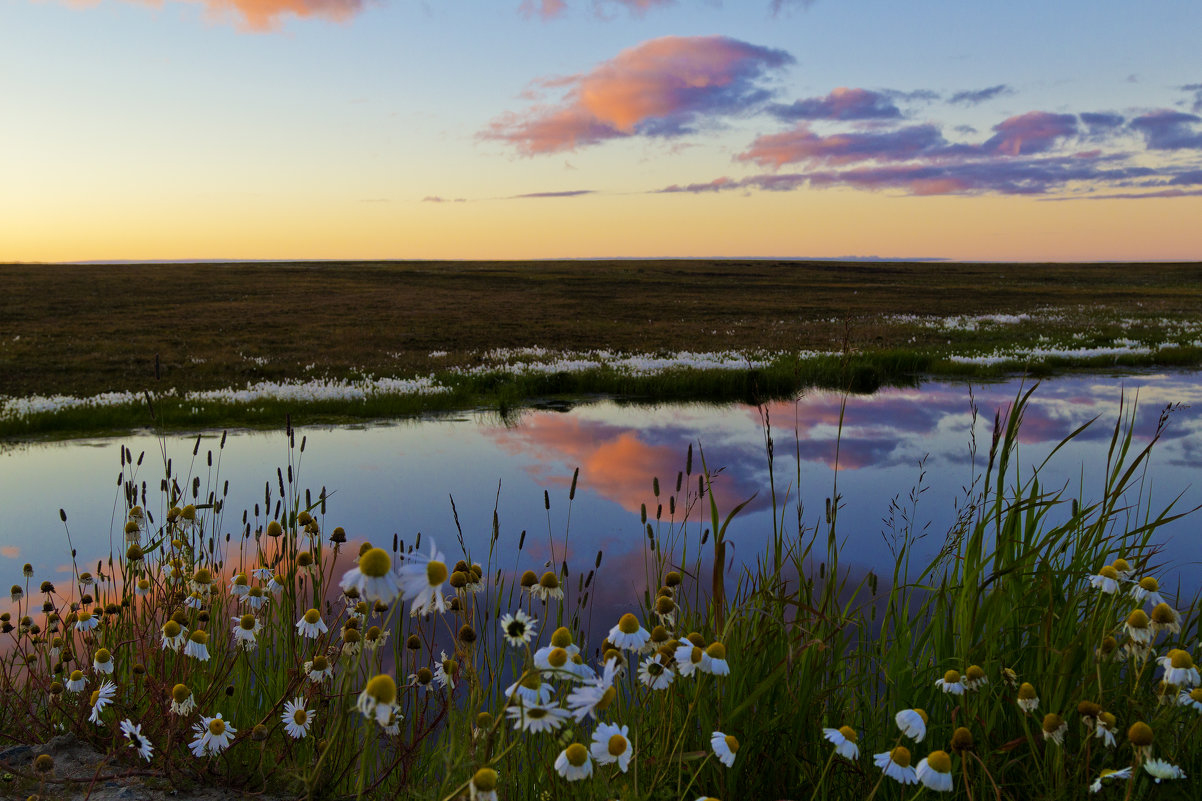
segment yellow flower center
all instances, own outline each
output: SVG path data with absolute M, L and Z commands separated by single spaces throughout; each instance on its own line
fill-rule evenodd
M 726 656 L 726 650 L 723 644 L 719 642 L 715 642 L 708 646 L 704 652 L 713 659 L 725 660 Z
M 1029 700 L 1035 699 L 1037 696 L 1034 686 L 1029 683 L 1024 682 L 1019 688 L 1017 694 L 1018 699 Z
M 267 535 L 274 538 L 282 535 L 283 531 L 281 524 L 275 520 L 269 522 L 266 531 Z
M 1158 592 L 1159 586 L 1157 579 L 1150 577 L 1144 577 L 1139 582 L 1139 586 L 1146 591 L 1151 592 Z
M 472 783 L 478 792 L 490 792 L 496 789 L 497 783 L 497 772 L 490 768 L 481 768 L 477 770 L 472 779 Z
M 1176 615 L 1173 609 L 1166 603 L 1160 603 L 1153 608 L 1151 617 L 1153 621 L 1161 625 L 1172 624 L 1176 619 Z
M 427 668 L 423 667 L 418 670 L 416 675 L 419 683 L 423 685 L 429 684 L 433 679 L 433 673 Z
M 82 672 L 78 670 L 74 670 L 70 675 L 69 680 L 75 682 L 82 680 L 83 676 Z
M 1149 623 L 1149 619 L 1146 613 L 1138 609 L 1130 613 L 1127 619 L 1126 623 L 1128 627 L 1136 629 L 1143 629 L 1148 627 Z
M 966 670 L 966 678 L 973 681 L 979 681 L 985 677 L 985 671 L 980 666 L 972 665 Z
M 1131 567 L 1128 561 L 1122 558 L 1118 558 L 1111 564 L 1118 572 L 1126 572 L 1130 571 Z
M 540 720 L 546 717 L 549 711 L 537 705 L 526 710 L 526 716 L 533 720 Z
M 188 699 L 192 694 L 191 690 L 183 684 L 176 684 L 172 690 L 172 698 L 177 703 L 182 703 Z
M 255 627 L 256 618 L 250 614 L 246 614 L 241 617 L 239 624 L 243 630 L 253 630 Z
M 956 684 L 960 682 L 961 676 L 957 670 L 952 669 L 947 671 L 946 671 L 943 677 L 944 682 L 948 684 Z
M 549 664 L 555 668 L 561 668 L 568 662 L 568 655 L 565 649 L 556 647 L 549 652 L 547 659 Z
M 601 698 L 596 705 L 596 709 L 603 711 L 616 699 L 617 692 L 615 687 L 611 686 L 604 692 Z
M 1138 747 L 1151 745 L 1153 738 L 1153 731 L 1149 725 L 1141 721 L 1137 721 L 1136 723 L 1132 724 L 1128 731 L 1128 738 L 1132 744 Z
M 263 593 L 262 589 L 258 587 L 251 587 L 248 594 L 252 598 L 257 598 L 262 597 Z
M 539 580 L 539 586 L 546 590 L 551 590 L 558 589 L 559 585 L 558 579 L 553 572 L 548 571 L 543 574 Z
M 1169 654 L 1172 668 L 1183 669 L 1187 669 L 1192 668 L 1194 664 L 1191 655 L 1186 651 L 1179 649 L 1173 649 Z
M 432 560 L 427 565 L 426 570 L 429 587 L 437 587 L 447 580 L 448 571 L 446 565 L 441 562 Z
M 368 629 L 365 636 L 369 642 L 375 642 L 381 637 L 382 633 L 381 629 L 377 626 L 373 626 Z
M 928 755 L 927 760 L 928 766 L 938 773 L 945 774 L 950 773 L 951 767 L 951 760 L 949 755 L 945 752 L 941 750 L 935 750 Z
M 690 662 L 695 665 L 702 663 L 704 652 L 700 647 L 694 646 L 690 654 Z
M 205 568 L 199 568 L 194 575 L 193 580 L 196 584 L 205 585 L 210 584 L 212 580 L 211 572 Z
M 565 749 L 567 761 L 574 767 L 581 767 L 588 761 L 588 751 L 584 746 L 578 743 L 574 743 Z
M 303 709 L 297 709 L 293 714 L 293 720 L 295 724 L 303 726 L 307 723 L 308 718 L 308 714 L 306 710 L 302 708 Z
M 553 633 L 551 637 L 551 645 L 555 647 L 565 648 L 572 643 L 572 636 L 570 630 L 566 627 L 558 627 Z
M 111 654 L 107 649 L 103 648 L 96 651 L 94 658 L 96 662 L 101 664 L 108 663 L 111 659 Z
M 327 668 L 328 664 L 325 656 L 315 656 L 312 661 L 311 666 L 314 671 L 323 671 Z
M 724 740 L 727 747 L 733 754 L 739 750 L 739 741 L 732 735 L 726 735 Z
M 618 625 L 619 631 L 626 634 L 634 634 L 639 631 L 640 626 L 639 622 L 635 615 L 626 612 L 620 619 Z
M 234 579 L 233 584 L 240 586 L 247 586 L 249 583 L 245 574 L 238 574 Z
M 320 619 L 320 612 L 316 609 L 309 609 L 304 615 L 305 622 L 312 625 L 317 623 Z
M 923 721 L 924 725 L 928 723 L 928 716 L 924 709 L 919 708 L 915 708 L 913 711 L 918 714 Z
M 855 743 L 858 742 L 858 736 L 855 730 L 851 727 L 846 725 L 840 727 L 838 730 L 845 740 Z
M 91 620 L 92 616 L 91 612 L 87 610 L 80 610 L 77 614 L 77 623 L 85 623 Z
M 214 719 L 210 721 L 208 728 L 211 734 L 215 736 L 220 736 L 224 734 L 226 730 L 226 726 L 222 719 Z
M 1050 713 L 1044 716 L 1042 724 L 1043 730 L 1048 733 L 1052 733 L 1060 729 L 1063 724 L 1062 718 L 1058 714 Z
M 138 589 L 143 590 L 148 590 L 150 587 L 150 581 L 147 579 L 139 579 L 137 583 Z
M 608 740 L 608 753 L 612 756 L 617 757 L 625 753 L 628 747 L 628 743 L 625 737 L 620 734 L 615 734 Z
M 1119 576 L 1118 571 L 1112 566 L 1105 566 L 1099 571 L 1099 575 L 1106 578 L 1117 580 Z
M 365 687 L 365 691 L 367 695 L 380 703 L 390 704 L 395 701 L 397 690 L 395 682 L 390 676 L 383 674 L 379 674 L 370 680 Z
M 969 729 L 965 727 L 958 727 L 953 733 L 951 740 L 952 748 L 956 750 L 964 750 L 972 747 L 974 743 L 974 739 Z
M 189 636 L 190 641 L 202 645 L 207 645 L 208 635 L 206 631 L 198 629 L 192 632 Z
M 391 568 L 391 559 L 388 553 L 380 548 L 371 548 L 362 555 L 359 560 L 359 569 L 362 574 L 369 577 L 376 578 L 385 576 Z
M 898 746 L 890 751 L 890 757 L 891 761 L 899 766 L 904 768 L 910 766 L 911 756 L 910 750 L 903 746 Z
M 98 690 L 95 690 L 91 695 L 90 701 L 90 705 L 95 706 L 100 698 L 100 694 Z

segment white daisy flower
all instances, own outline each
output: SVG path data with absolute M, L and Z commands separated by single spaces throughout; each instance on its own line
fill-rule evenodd
M 539 671 L 530 671 L 517 682 L 509 686 L 505 691 L 506 697 L 514 697 L 523 703 L 536 705 L 548 703 L 554 693 L 551 685 L 543 680 Z
M 331 679 L 333 675 L 333 669 L 324 655 L 317 655 L 311 660 L 304 663 L 303 668 L 307 679 L 312 683 L 320 683 Z
M 700 666 L 704 670 L 712 675 L 723 676 L 729 675 L 730 671 L 728 663 L 726 659 L 726 650 L 724 645 L 719 642 L 714 642 L 705 648 L 705 655 Z
M 213 579 L 213 573 L 207 568 L 197 568 L 189 582 L 190 588 L 195 592 L 203 596 L 207 596 L 211 590 Z
M 144 597 L 150 594 L 152 586 L 150 580 L 146 578 L 140 578 L 135 583 L 134 591 L 137 596 Z
M 562 726 L 566 721 L 569 715 L 568 711 L 562 708 L 543 704 L 534 704 L 518 703 L 509 705 L 506 709 L 506 715 L 514 721 L 514 731 L 523 730 L 535 733 L 554 731 Z
M 328 628 L 322 619 L 318 610 L 314 608 L 310 608 L 298 621 L 296 627 L 298 634 L 306 638 L 315 639 L 324 633 L 328 632 Z
M 1023 682 L 1018 689 L 1016 697 L 1016 703 L 1024 712 L 1031 713 L 1035 711 L 1039 705 L 1039 699 L 1034 687 L 1029 683 Z
M 737 752 L 739 748 L 739 741 L 732 735 L 727 735 L 720 731 L 714 731 L 711 736 L 710 744 L 715 754 L 722 763 L 728 768 L 732 766 Z
M 88 631 L 96 628 L 99 624 L 99 619 L 86 609 L 81 609 L 76 614 L 75 629 L 79 631 Z
M 434 669 L 433 680 L 440 688 L 449 688 L 453 690 L 455 685 L 454 680 L 454 674 L 457 670 L 459 664 L 453 659 L 448 657 L 445 651 L 442 651 L 440 658 Z
M 82 672 L 78 670 L 73 670 L 65 684 L 65 690 L 75 693 L 83 691 L 86 685 L 86 680 Z
M 134 724 L 129 719 L 125 719 L 120 724 L 120 729 L 122 733 L 129 741 L 129 746 L 136 749 L 139 755 L 147 761 L 152 760 L 153 747 L 149 740 L 144 736 L 141 730 L 141 724 Z
M 657 656 L 653 655 L 647 657 L 641 662 L 638 674 L 639 681 L 653 690 L 663 690 L 668 688 L 674 679 L 674 671 L 663 665 Z
M 905 785 L 918 783 L 917 774 L 915 768 L 911 766 L 911 754 L 909 750 L 901 745 L 889 751 L 874 755 L 874 764 L 883 770 L 885 775 Z
M 858 736 L 855 730 L 849 726 L 843 726 L 837 729 L 831 728 L 822 728 L 823 736 L 835 746 L 835 752 L 846 759 L 854 761 L 859 757 Z
M 578 678 L 578 672 L 567 650 L 563 648 L 556 647 L 548 649 L 539 649 L 534 658 L 534 666 L 543 672 L 544 676 L 551 679 L 558 678 L 567 678 L 574 679 Z
M 928 718 L 924 710 L 916 708 L 903 710 L 895 714 L 895 722 L 904 735 L 911 738 L 916 742 L 921 742 L 925 737 Z
M 470 801 L 498 801 L 496 790 L 497 782 L 497 772 L 490 768 L 480 768 L 474 774 L 470 783 Z
M 500 625 L 505 639 L 511 646 L 521 647 L 529 643 L 537 632 L 537 620 L 519 609 L 516 613 L 503 615 L 500 620 Z
M 97 690 L 93 691 L 90 702 L 92 707 L 92 711 L 89 717 L 89 721 L 99 725 L 101 721 L 100 717 L 105 706 L 112 701 L 116 694 L 117 687 L 111 680 L 105 680 Z
M 1153 607 L 1165 601 L 1159 592 L 1159 585 L 1157 579 L 1149 576 L 1141 579 L 1131 588 L 1130 593 L 1131 597 L 1137 601 L 1144 601 Z
M 936 792 L 950 792 L 954 789 L 951 774 L 951 760 L 949 755 L 941 750 L 936 750 L 920 761 L 916 770 L 916 776 L 919 782 L 929 789 Z
M 200 722 L 196 723 L 194 727 L 196 735 L 189 745 L 193 753 L 197 757 L 216 754 L 225 750 L 229 746 L 237 732 L 235 728 L 222 719 L 222 713 L 218 712 L 213 718 L 202 716 Z
M 630 613 L 622 615 L 617 625 L 610 629 L 608 638 L 617 648 L 634 651 L 640 651 L 650 638 L 650 634 L 639 622 L 636 616 Z
M 1161 759 L 1148 759 L 1143 764 L 1145 771 L 1154 778 L 1155 782 L 1158 784 L 1165 779 L 1182 779 L 1187 777 L 1181 768 Z
M 977 665 L 970 665 L 965 672 L 962 682 L 966 690 L 974 691 L 978 690 L 982 687 L 988 684 L 988 679 L 983 669 Z
M 208 635 L 206 631 L 198 629 L 192 632 L 189 636 L 184 648 L 184 654 L 200 661 L 208 661 L 209 657 L 209 653 L 207 647 L 208 639 Z
M 247 576 L 243 573 L 239 573 L 231 579 L 231 593 L 236 596 L 242 597 L 248 594 L 250 588 Z
M 97 673 L 110 674 L 114 673 L 114 662 L 108 649 L 100 648 L 95 652 L 94 657 L 93 668 Z
M 945 693 L 956 695 L 962 695 L 966 689 L 959 671 L 952 669 L 945 672 L 944 676 L 935 682 L 935 685 Z
M 252 611 L 257 611 L 263 607 L 269 599 L 269 598 L 260 587 L 251 587 L 246 595 L 242 597 L 242 601 L 247 604 Z
M 554 763 L 556 771 L 564 778 L 569 781 L 575 781 L 587 778 L 592 775 L 592 763 L 590 759 L 588 750 L 581 744 L 573 743 L 560 752 Z
M 632 747 L 628 737 L 628 726 L 618 726 L 611 724 L 601 723 L 596 728 L 593 733 L 590 749 L 592 755 L 598 764 L 610 764 L 616 762 L 622 773 L 626 773 L 632 756 Z
M 1130 579 L 1134 574 L 1134 570 L 1126 559 L 1119 557 L 1112 564 L 1121 579 Z
M 1089 578 L 1089 582 L 1092 587 L 1099 590 L 1104 594 L 1114 594 L 1118 592 L 1119 588 L 1118 573 L 1113 566 L 1108 565 L 1101 568 L 1098 574 L 1093 575 Z
M 305 698 L 297 697 L 291 701 L 285 702 L 284 709 L 281 715 L 281 720 L 288 735 L 295 739 L 300 739 L 306 736 L 314 720 L 315 714 L 305 707 Z
M 604 711 L 616 699 L 617 691 L 613 684 L 618 667 L 617 660 L 611 659 L 606 662 L 602 675 L 590 681 L 586 681 L 571 691 L 565 700 L 572 717 L 578 722 L 582 722 L 585 717 L 592 716 L 598 711 Z
M 1136 609 L 1130 613 L 1124 625 L 1124 630 L 1129 638 L 1134 642 L 1141 645 L 1146 645 L 1150 643 L 1153 633 L 1150 627 L 1150 621 L 1148 615 L 1141 609 Z
M 443 583 L 447 582 L 448 572 L 445 557 L 431 541 L 429 555 L 406 554 L 402 565 L 398 569 L 396 577 L 403 600 L 412 600 L 411 614 L 424 616 L 434 611 L 441 613 L 446 610 L 446 602 L 441 591 Z
M 1166 603 L 1162 602 L 1153 607 L 1150 617 L 1150 628 L 1153 638 L 1159 631 L 1167 631 L 1176 634 L 1181 632 L 1181 619 L 1180 614 Z
M 194 591 L 185 599 L 185 607 L 193 609 L 201 609 L 204 603 L 204 598 L 200 592 Z
M 257 636 L 262 628 L 259 620 L 252 614 L 247 614 L 240 617 L 231 618 L 235 624 L 232 630 L 235 643 L 239 645 L 246 650 L 254 650 L 257 645 Z
M 1090 791 L 1094 793 L 1100 792 L 1104 781 L 1119 780 L 1125 780 L 1130 779 L 1132 767 L 1128 766 L 1118 770 L 1103 769 L 1100 776 L 1090 785 Z
M 389 676 L 384 674 L 380 674 L 369 680 L 364 689 L 358 698 L 357 707 L 366 718 L 373 719 L 382 726 L 386 725 L 396 707 L 397 689 L 395 681 Z
M 286 587 L 282 577 L 277 573 L 272 575 L 267 584 L 267 592 L 274 594 L 278 594 Z
M 1112 748 L 1116 747 L 1116 740 L 1114 732 L 1116 724 L 1116 719 L 1113 714 L 1106 712 L 1101 712 L 1098 716 L 1094 728 L 1094 737 L 1102 739 L 1105 746 Z
M 675 649 L 674 657 L 679 674 L 683 677 L 688 677 L 699 671 L 705 672 L 703 665 L 706 655 L 704 649 L 689 642 L 685 642 Z
M 269 568 L 262 566 L 252 569 L 252 576 L 256 579 L 262 581 L 268 581 L 274 576 L 273 571 Z
M 531 595 L 540 599 L 545 602 L 553 599 L 558 600 L 563 598 L 563 591 L 560 586 L 558 578 L 553 571 L 545 571 L 535 585 L 530 588 Z
M 170 709 L 173 714 L 185 716 L 196 708 L 195 696 L 187 686 L 182 684 L 176 684 L 173 688 L 171 694 L 172 699 Z
M 1197 713 L 1202 713 L 1202 688 L 1195 688 L 1187 692 L 1183 690 L 1179 695 L 1177 700 L 1180 705 L 1188 707 Z
M 1194 665 L 1191 655 L 1187 651 L 1180 649 L 1173 649 L 1165 656 L 1160 657 L 1156 660 L 1164 669 L 1163 679 L 1166 683 L 1182 688 L 1190 688 L 1201 683 L 1198 670 Z
M 163 626 L 161 632 L 161 644 L 163 650 L 170 650 L 177 651 L 186 644 L 188 632 L 187 629 L 174 620 L 168 620 Z
M 388 721 L 382 728 L 386 736 L 398 736 L 400 733 L 400 724 L 404 717 L 397 708 L 394 708 L 392 713 Z
M 1042 722 L 1042 731 L 1045 741 L 1051 741 L 1060 746 L 1063 746 L 1064 738 L 1068 728 L 1068 724 L 1057 713 L 1047 713 Z

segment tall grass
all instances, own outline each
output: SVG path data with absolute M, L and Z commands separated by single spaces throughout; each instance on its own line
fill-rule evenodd
M 1106 770 L 1133 768 L 1130 778 L 1107 779 L 1105 791 L 1134 798 L 1193 791 L 1192 777 L 1155 782 L 1146 765 L 1167 774 L 1162 759 L 1193 777 L 1202 769 L 1202 703 L 1190 696 L 1197 629 L 1195 603 L 1169 598 L 1182 614 L 1151 613 L 1166 624 L 1142 647 L 1123 627 L 1133 610 L 1153 606 L 1131 592 L 1166 567 L 1152 537 L 1184 512 L 1149 507 L 1144 473 L 1170 414 L 1142 447 L 1134 438 L 1134 405 L 1125 405 L 1111 432 L 1104 480 L 1095 488 L 1047 487 L 1039 464 L 1022 466 L 1017 443 L 1032 388 L 995 416 L 987 453 L 962 493 L 951 528 L 934 559 L 913 562 L 923 483 L 893 509 L 895 568 L 883 578 L 845 563 L 838 484 L 816 516 L 799 501 L 800 476 L 778 477 L 775 429 L 763 416 L 773 530 L 763 552 L 736 565 L 728 557 L 741 505 L 721 510 L 713 488 L 722 478 L 691 445 L 674 485 L 655 479 L 643 516 L 645 592 L 600 620 L 589 597 L 608 576 L 600 553 L 583 566 L 567 561 L 570 521 L 560 535 L 548 514 L 549 560 L 536 562 L 519 543 L 502 542 L 497 515 L 486 543 L 473 545 L 458 528 L 433 551 L 428 539 L 350 542 L 330 517 L 331 496 L 301 489 L 305 441 L 289 429 L 289 458 L 265 486 L 263 503 L 230 520 L 218 452 L 180 466 L 161 454 L 163 479 L 146 479 L 141 457 L 121 451 L 127 544 L 98 564 L 90 584 L 75 559 L 72 587 L 41 588 L 28 575 L 13 589 L 18 614 L 4 622 L 9 647 L 0 662 L 0 732 L 7 740 L 44 742 L 64 731 L 107 753 L 100 775 L 124 774 L 145 766 L 118 725 L 128 718 L 154 748 L 149 765 L 178 785 L 210 784 L 303 797 L 675 799 L 682 798 L 909 798 L 917 791 L 893 779 L 924 755 L 958 798 L 1076 798 Z M 379 573 L 381 557 L 406 580 L 380 604 L 343 591 L 359 571 Z M 161 646 L 163 627 L 173 617 L 190 632 L 208 632 L 207 662 Z M 238 731 L 228 747 L 197 757 L 190 748 L 199 724 L 218 714 Z M 31 790 L 53 790 L 62 778 L 44 763 L 5 765 Z M 904 735 L 894 715 L 918 708 L 926 716 L 925 737 Z M 281 713 L 298 698 L 313 720 L 296 738 Z M 115 699 L 92 719 L 92 694 L 107 677 L 116 683 Z M 186 687 L 197 707 L 182 714 L 170 710 L 174 687 Z M 312 640 L 299 631 L 311 607 L 328 629 Z M 597 693 L 576 719 L 562 712 L 584 688 Z M 319 655 L 332 667 L 332 679 L 313 682 L 307 674 Z M 232 593 L 236 585 L 269 597 L 259 610 Z M 111 676 L 91 667 L 101 648 L 113 654 Z M 257 631 L 253 650 L 237 644 L 244 621 Z M 529 617 L 527 641 L 513 624 L 517 612 Z M 857 742 L 852 759 L 834 750 L 841 740 Z M 874 765 L 874 753 L 894 761 L 888 776 Z M 1070 450 L 1083 425 L 1055 448 Z M 77 668 L 85 688 L 67 689 Z M 672 682 L 653 688 L 649 671 Z M 89 610 L 102 624 L 83 630 Z M 555 720 L 540 733 L 525 724 Z M 566 499 L 569 522 L 577 477 Z

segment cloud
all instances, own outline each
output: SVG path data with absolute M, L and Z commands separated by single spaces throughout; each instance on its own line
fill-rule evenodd
M 1184 85 L 1179 87 L 1183 91 L 1193 93 L 1194 97 L 1193 96 L 1192 110 L 1198 112 L 1202 112 L 1202 83 Z
M 656 191 L 660 193 L 710 193 L 740 187 L 740 182 L 724 176 L 708 182 L 687 184 L 683 186 L 674 184 Z
M 946 148 L 948 143 L 934 125 L 917 125 L 884 132 L 860 132 L 842 133 L 825 136 L 814 133 L 807 125 L 803 124 L 789 131 L 757 137 L 747 151 L 736 156 L 737 160 L 754 162 L 763 166 L 781 167 L 785 164 L 798 162 L 840 164 L 866 160 L 907 160 Z
M 596 190 L 566 190 L 562 191 L 552 191 L 528 193 L 509 196 L 509 199 L 525 199 L 548 198 L 555 198 L 574 197 L 584 195 L 593 194 Z
M 5 546 L 0 546 L 0 556 L 15 559 L 20 557 L 20 550 L 18 546 L 7 545 Z
M 1034 111 L 1022 115 L 1011 117 L 994 127 L 995 135 L 985 142 L 983 146 L 986 150 L 1013 156 L 1036 154 L 1048 151 L 1057 141 L 1076 134 L 1078 130 L 1077 117 L 1071 114 L 1054 114 L 1046 112 Z
M 606 5 L 618 5 L 624 7 L 632 14 L 636 16 L 641 16 L 651 9 L 657 7 L 670 5 L 674 4 L 675 0 L 594 0 L 594 4 L 599 10 Z
M 769 8 L 770 14 L 774 17 L 779 15 L 786 7 L 799 6 L 804 10 L 808 10 L 817 0 L 771 0 Z
M 1202 118 L 1196 115 L 1168 110 L 1160 110 L 1133 119 L 1129 124 L 1131 128 L 1143 135 L 1149 150 L 1161 150 L 1202 149 L 1202 132 L 1195 127 L 1196 123 L 1202 122 Z
M 864 89 L 839 87 L 826 96 L 798 100 L 789 105 L 773 105 L 770 110 L 778 118 L 789 121 L 802 120 L 846 120 L 895 119 L 901 117 L 901 112 L 888 95 Z
M 544 20 L 550 20 L 559 17 L 567 9 L 567 4 L 562 0 L 523 0 L 519 8 L 519 13 L 527 17 L 537 16 Z
M 368 0 L 187 0 L 203 4 L 207 17 L 222 21 L 233 17 L 238 28 L 253 32 L 268 32 L 278 29 L 283 18 L 288 16 L 319 19 L 338 22 L 344 22 L 364 10 Z
M 971 105 L 977 105 L 999 96 L 1013 94 L 1014 90 L 1006 84 L 999 84 L 982 89 L 962 91 L 952 94 L 948 100 L 950 104 Z
M 466 198 L 446 198 L 435 195 L 429 195 L 422 198 L 422 202 L 435 203 L 447 203 L 451 202 L 458 203 L 466 202 Z
M 540 86 L 566 90 L 561 104 L 535 107 L 523 113 L 507 113 L 493 120 L 479 137 L 508 143 L 525 155 L 559 152 L 631 136 L 677 137 L 722 117 L 743 114 L 764 105 L 772 94 L 758 84 L 767 73 L 794 62 L 788 53 L 721 36 L 687 37 L 668 36 L 647 41 L 626 50 L 588 72 L 561 79 L 537 81 Z

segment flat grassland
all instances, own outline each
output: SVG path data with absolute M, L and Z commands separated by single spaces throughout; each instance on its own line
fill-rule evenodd
M 0 265 L 0 395 L 94 394 L 108 391 L 174 388 L 179 391 L 236 387 L 263 380 L 425 375 L 452 365 L 471 366 L 489 349 L 535 347 L 571 350 L 607 349 L 643 353 L 694 351 L 946 349 L 948 332 L 906 320 L 909 315 L 953 316 L 1044 312 L 1040 326 L 1010 326 L 1004 337 L 1020 341 L 1096 328 L 1101 340 L 1135 327 L 1202 318 L 1202 263 L 990 264 L 679 260 L 673 261 L 368 262 L 81 265 Z M 955 346 L 995 346 L 999 333 L 957 332 Z

